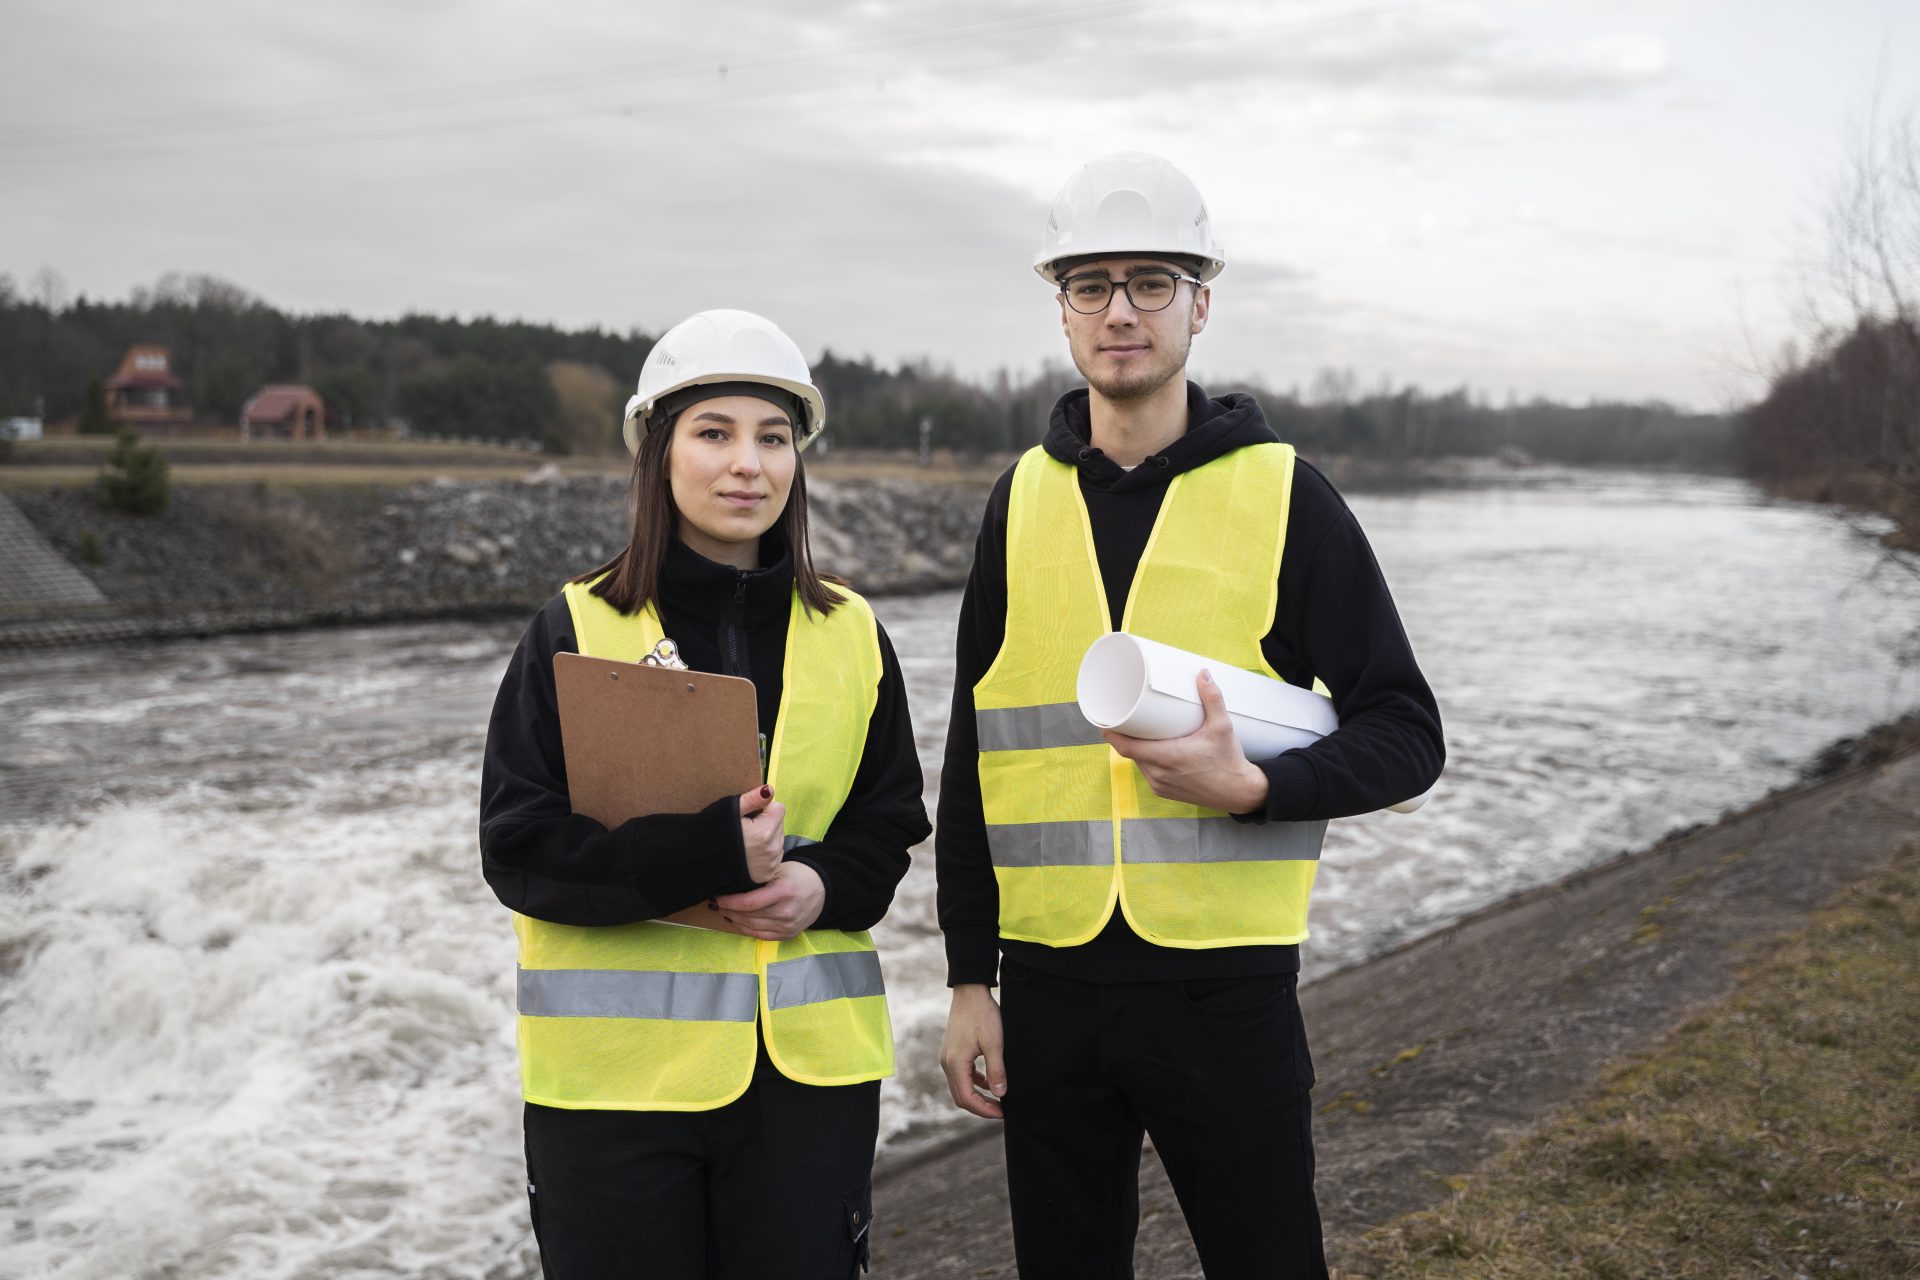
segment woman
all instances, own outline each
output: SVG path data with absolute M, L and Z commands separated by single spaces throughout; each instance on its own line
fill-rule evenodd
M 802 450 L 824 424 L 824 403 L 796 346 L 769 321 L 742 311 L 696 314 L 664 335 L 646 360 L 624 426 L 634 460 L 628 545 L 607 564 L 573 581 L 536 616 L 511 661 L 492 713 L 483 772 L 481 842 L 485 878 L 515 916 L 520 940 L 519 1022 L 530 1204 L 547 1277 L 849 1277 L 865 1260 L 880 1078 L 892 1072 L 891 1032 L 870 938 L 928 825 L 899 664 L 865 600 L 815 573 L 808 551 Z M 767 785 L 692 812 L 636 818 L 610 830 L 570 811 L 552 669 L 555 652 L 638 661 L 666 637 L 691 668 L 752 678 L 767 752 Z M 739 932 L 679 927 L 658 918 L 710 901 Z

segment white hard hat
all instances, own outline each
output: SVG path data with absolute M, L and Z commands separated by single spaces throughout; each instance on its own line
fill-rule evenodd
M 1119 152 L 1091 161 L 1071 176 L 1053 200 L 1041 246 L 1034 258 L 1034 270 L 1051 284 L 1057 279 L 1055 264 L 1065 259 L 1092 256 L 1178 256 L 1194 259 L 1199 279 L 1210 282 L 1226 265 L 1222 251 L 1214 237 L 1208 212 L 1198 188 L 1184 173 L 1162 158 L 1143 152 Z
M 628 401 L 622 427 L 628 450 L 636 454 L 651 412 L 663 397 L 685 388 L 706 384 L 749 382 L 764 384 L 790 393 L 800 403 L 804 420 L 796 424 L 795 447 L 804 449 L 819 433 L 825 422 L 824 398 L 812 382 L 808 366 L 797 345 L 769 320 L 748 311 L 722 309 L 699 312 L 666 331 L 652 348 L 639 375 L 636 393 Z

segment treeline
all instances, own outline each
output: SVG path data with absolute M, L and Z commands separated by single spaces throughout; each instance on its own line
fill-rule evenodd
M 1773 380 L 1765 398 L 1745 413 L 1742 441 L 1747 471 L 1767 486 L 1790 495 L 1872 508 L 1892 516 L 1905 531 L 1905 544 L 1920 548 L 1920 326 L 1910 314 L 1859 321 L 1851 330 L 1823 338 Z
M 289 316 L 232 285 L 209 277 L 169 275 L 123 302 L 68 301 L 57 276 L 42 270 L 24 286 L 0 274 L 0 416 L 35 414 L 55 423 L 79 416 L 89 380 L 109 376 L 130 344 L 166 344 L 198 417 L 232 423 L 252 392 L 270 382 L 305 382 L 322 395 L 333 429 L 383 427 L 403 421 L 413 433 L 534 442 L 555 452 L 618 452 L 618 416 L 654 338 L 637 331 L 561 330 L 548 325 L 412 315 L 388 322 L 341 315 Z M 1436 393 L 1384 385 L 1364 392 L 1350 373 L 1328 372 L 1306 393 L 1230 383 L 1208 389 L 1254 391 L 1280 436 L 1316 455 L 1358 454 L 1398 461 L 1517 452 L 1541 460 L 1580 465 L 1729 466 L 1734 456 L 1730 422 L 1657 404 L 1564 405 L 1541 400 L 1498 404 L 1465 389 Z M 1048 365 L 1036 375 L 971 381 L 922 361 L 887 368 L 827 351 L 813 369 L 830 405 L 831 441 L 841 447 L 913 449 L 925 444 L 972 454 L 1018 450 L 1038 440 L 1055 399 L 1080 381 L 1065 365 Z
M 1896 522 L 1891 544 L 1920 552 L 1920 103 L 1886 116 L 1877 100 L 1849 139 L 1846 164 L 1830 195 L 1825 226 L 1825 263 L 1806 280 L 1804 345 L 1786 352 L 1764 398 L 1744 414 L 1742 443 L 1745 466 L 1754 479 L 1787 496 L 1842 503 L 1885 513 Z
M 1666 404 L 1597 402 L 1578 407 L 1539 399 L 1498 404 L 1465 388 L 1432 395 L 1413 388 L 1377 391 L 1348 399 L 1338 393 L 1310 398 L 1255 390 L 1277 434 L 1310 455 L 1354 454 L 1407 462 L 1450 457 L 1510 456 L 1575 466 L 1654 466 L 1698 470 L 1725 470 L 1733 465 L 1735 426 L 1726 416 L 1691 413 Z
M 295 316 L 281 312 L 233 285 L 205 276 L 165 275 L 153 289 L 137 288 L 127 302 L 66 301 L 57 278 L 43 271 L 24 292 L 11 278 L 0 274 L 0 415 L 40 413 L 50 423 L 77 417 L 90 380 L 110 376 L 128 347 L 139 342 L 165 344 L 197 418 L 236 423 L 243 403 L 264 384 L 294 382 L 311 385 L 326 402 L 330 427 L 377 427 L 404 419 L 416 432 L 533 441 L 560 452 L 588 442 L 589 429 L 606 434 L 609 414 L 617 415 L 621 383 L 605 369 L 638 369 L 652 345 L 651 337 L 484 318 L 471 321 L 421 315 L 372 322 L 344 315 Z

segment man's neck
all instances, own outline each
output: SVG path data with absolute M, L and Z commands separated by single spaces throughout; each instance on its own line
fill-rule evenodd
M 1104 397 L 1100 392 L 1089 387 L 1089 409 L 1092 445 L 1121 466 L 1132 468 L 1165 448 L 1184 434 L 1188 426 L 1186 379 L 1182 376 L 1172 378 L 1148 397 L 1118 402 Z

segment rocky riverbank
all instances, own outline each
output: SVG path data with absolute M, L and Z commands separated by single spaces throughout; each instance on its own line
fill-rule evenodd
M 1710 825 L 1495 905 L 1404 947 L 1311 984 L 1301 992 L 1318 1076 L 1315 1136 L 1320 1204 L 1334 1264 L 1352 1264 L 1364 1232 L 1446 1198 L 1459 1175 L 1470 1175 L 1545 1117 L 1586 1092 L 1607 1066 L 1658 1043 L 1669 1030 L 1726 994 L 1755 945 L 1804 923 L 1810 911 L 1847 885 L 1887 864 L 1920 828 L 1920 717 L 1911 717 L 1831 748 L 1805 770 L 1808 779 Z M 881 1170 L 876 1181 L 873 1274 L 917 1280 L 977 1280 L 1014 1275 L 998 1129 L 977 1121 L 953 1141 Z M 1201 1275 L 1182 1213 L 1150 1147 L 1142 1178 L 1137 1272 L 1145 1280 L 1186 1280 Z
M 625 481 L 605 475 L 565 476 L 544 468 L 515 479 L 436 481 L 398 486 L 359 483 L 176 485 L 167 511 L 147 518 L 104 511 L 84 488 L 23 489 L 6 496 L 41 544 L 11 554 L 64 561 L 98 588 L 99 600 L 15 588 L 0 603 L 0 646 L 526 612 L 550 597 L 566 578 L 604 561 L 617 549 L 625 533 Z M 959 586 L 968 570 L 985 488 L 905 479 L 809 481 L 815 564 L 869 594 L 909 593 Z

